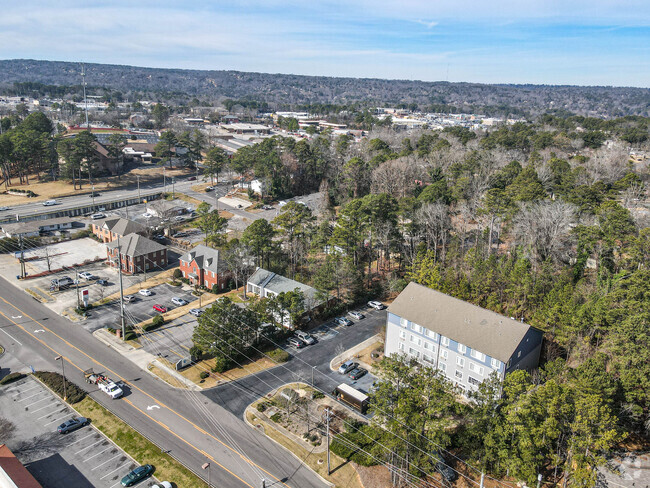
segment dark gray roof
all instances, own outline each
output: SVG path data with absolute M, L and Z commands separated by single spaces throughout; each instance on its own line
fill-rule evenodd
M 69 217 L 59 217 L 57 218 L 51 218 L 43 220 L 39 220 L 24 222 L 17 222 L 5 223 L 1 225 L 2 230 L 8 234 L 22 234 L 36 232 L 40 231 L 45 227 L 64 224 L 73 223 L 77 221 Z
M 248 280 L 248 282 L 266 289 L 278 294 L 291 291 L 298 289 L 304 293 L 305 299 L 309 306 L 313 307 L 323 302 L 323 299 L 318 299 L 318 291 L 312 287 L 269 271 L 259 267 L 252 276 Z
M 166 247 L 158 243 L 138 234 L 132 233 L 119 239 L 121 250 L 121 254 L 134 257 L 151 253 L 166 249 Z M 105 245 L 110 249 L 115 249 L 118 245 L 117 239 Z
M 418 284 L 412 281 L 398 296 L 388 308 L 390 312 L 499 360 L 504 362 L 508 361 L 519 345 L 531 326 Z
M 132 233 L 141 233 L 146 231 L 146 227 L 139 223 L 128 219 L 120 218 L 111 224 L 108 224 L 109 228 L 112 232 L 122 236 L 125 236 Z
M 198 267 L 207 271 L 222 272 L 227 268 L 221 257 L 219 250 L 208 247 L 204 245 L 198 245 L 180 258 L 181 260 L 189 263 L 195 259 Z

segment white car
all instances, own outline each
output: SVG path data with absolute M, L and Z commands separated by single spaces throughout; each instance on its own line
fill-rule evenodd
M 145 296 L 151 296 L 152 294 L 152 292 L 148 289 L 143 289 L 138 291 L 139 294 Z
M 148 213 L 143 213 L 142 216 L 143 217 L 146 219 L 149 219 L 153 217 L 153 215 L 147 212 Z
M 57 204 L 57 201 L 55 200 L 48 200 L 42 203 L 43 206 L 52 206 Z
M 382 303 L 378 301 L 369 301 L 367 304 L 368 306 L 377 310 L 382 310 L 386 308 L 386 306 Z
M 170 482 L 166 481 L 163 481 L 158 484 L 154 484 L 151 488 L 172 488 L 172 484 Z
M 106 217 L 105 214 L 101 213 L 96 213 L 91 216 L 91 219 L 95 220 L 102 219 Z
M 188 304 L 189 302 L 181 298 L 177 297 L 174 297 L 171 299 L 172 303 L 173 303 L 178 306 L 183 306 Z
M 295 336 L 304 342 L 308 345 L 312 345 L 316 342 L 315 338 L 308 333 L 304 331 L 296 331 Z
M 4 207 L 0 207 L 0 211 L 5 211 L 10 209 L 10 207 L 2 206 Z
M 87 272 L 83 272 L 78 274 L 78 276 L 84 280 L 87 281 L 94 279 L 95 279 L 94 275 L 91 274 L 93 273 Z
M 136 301 L 137 299 L 137 297 L 133 295 L 127 295 L 123 297 L 123 300 L 128 303 L 131 303 Z
M 196 317 L 199 317 L 203 312 L 202 310 L 198 309 L 192 309 L 188 312 L 192 315 Z

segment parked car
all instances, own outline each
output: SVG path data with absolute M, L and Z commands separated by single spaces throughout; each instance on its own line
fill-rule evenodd
M 91 215 L 91 219 L 95 220 L 102 219 L 106 217 L 106 215 L 102 213 L 96 213 Z
M 337 325 L 351 326 L 352 324 L 353 326 L 353 322 L 345 317 L 338 317 L 335 319 L 334 320 Z
M 304 331 L 296 331 L 295 336 L 302 341 L 307 345 L 311 345 L 316 343 L 316 339 L 311 335 L 308 333 Z
M 301 340 L 296 337 L 290 337 L 288 341 L 289 345 L 290 345 L 299 349 L 305 346 L 306 344 Z
M 203 312 L 202 310 L 198 309 L 190 309 L 189 313 L 194 316 L 197 317 L 199 317 Z
M 363 368 L 358 367 L 354 369 L 349 373 L 349 377 L 354 380 L 357 380 L 364 376 L 369 372 L 364 368 Z
M 73 280 L 69 277 L 65 276 L 57 279 L 56 278 L 51 280 L 51 285 L 57 287 L 62 288 L 70 286 L 74 284 L 75 284 L 75 280 Z
M 167 312 L 168 308 L 164 306 L 159 304 L 154 304 L 152 308 L 156 311 L 163 313 Z
M 100 279 L 96 281 L 97 284 L 103 286 L 108 286 L 109 284 L 108 280 Z
M 209 192 L 214 190 L 214 187 L 213 186 L 209 186 L 205 188 L 205 192 Z
M 382 310 L 386 308 L 386 306 L 382 303 L 378 301 L 369 301 L 367 305 L 372 308 L 376 309 L 377 310 Z
M 131 303 L 136 301 L 137 299 L 137 297 L 133 295 L 127 295 L 123 297 L 123 300 L 128 303 Z
M 84 426 L 88 425 L 89 422 L 87 418 L 83 417 L 74 417 L 58 426 L 57 431 L 61 434 L 66 434 L 74 431 Z
M 95 277 L 95 276 L 91 274 L 93 273 L 87 272 L 83 272 L 78 274 L 78 276 L 84 280 L 88 281 L 96 278 Z
M 352 311 L 348 312 L 348 315 L 357 320 L 361 320 L 361 319 L 365 318 L 365 315 L 362 313 L 358 311 Z
M 128 487 L 133 485 L 136 483 L 149 477 L 153 474 L 154 470 L 153 466 L 149 464 L 145 464 L 134 469 L 122 478 L 121 482 L 122 486 Z
M 263 205 L 261 208 L 264 210 L 273 210 L 274 208 L 273 206 L 269 205 Z
M 87 195 L 91 198 L 94 197 L 98 197 L 102 195 L 98 192 L 92 192 Z
M 146 212 L 147 213 L 143 213 L 142 216 L 143 218 L 148 219 L 152 218 L 154 216 L 150 213 Z
M 148 289 L 142 289 L 137 292 L 141 295 L 146 296 L 151 296 L 152 294 L 152 292 Z
M 359 364 L 350 360 L 345 362 L 339 367 L 338 372 L 341 374 L 346 374 L 348 373 L 359 366 Z
M 242 204 L 239 204 L 235 207 L 239 209 L 243 208 L 243 205 Z
M 48 200 L 42 203 L 43 206 L 52 206 L 57 204 L 57 201 L 55 200 Z
M 172 303 L 173 303 L 178 306 L 183 306 L 188 304 L 189 302 L 186 300 L 178 297 L 174 297 L 171 299 Z
M 179 222 L 184 221 L 186 217 L 178 215 L 180 216 L 174 216 L 174 221 Z
M 2 206 L 1 208 L 0 206 L 0 211 L 5 211 L 10 209 L 10 207 Z
M 436 465 L 436 468 L 441 475 L 444 479 L 446 481 L 450 483 L 456 480 L 458 476 L 456 471 L 454 469 L 444 462 L 444 460 L 438 452 L 438 456 L 440 460 Z
M 196 176 L 191 176 L 186 179 L 189 181 L 195 181 L 197 179 Z
M 158 484 L 154 484 L 151 488 L 172 488 L 172 484 L 168 481 L 163 481 Z

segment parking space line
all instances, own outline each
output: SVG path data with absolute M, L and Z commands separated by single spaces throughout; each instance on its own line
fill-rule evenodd
M 109 445 L 107 448 L 101 451 L 86 459 L 82 462 L 86 462 L 93 458 L 114 447 L 114 445 Z
M 56 411 L 50 412 L 38 418 L 37 420 L 41 420 L 41 419 L 53 414 L 54 413 L 58 412 L 58 410 L 54 410 Z
M 66 415 L 63 416 L 56 419 L 45 424 L 44 424 L 45 426 L 49 425 L 53 423 L 55 423 L 69 416 L 69 415 L 67 412 Z
M 33 397 L 38 395 L 42 393 L 46 393 L 45 391 L 41 391 L 39 392 L 38 392 L 29 396 L 29 397 L 24 398 L 18 401 L 18 403 L 20 403 Z
M 50 404 L 47 405 L 38 409 L 32 411 L 31 413 L 35 413 L 39 411 L 49 407 L 55 403 L 57 402 L 55 401 L 54 403 Z
M 30 388 L 27 389 L 22 391 L 17 395 L 16 395 L 12 398 L 16 398 L 22 394 L 23 394 L 36 388 L 38 388 L 41 386 L 38 384 L 36 384 Z
M 85 447 L 75 453 L 76 454 L 78 454 L 85 450 L 98 444 L 104 441 L 101 439 L 95 443 Z
M 112 458 L 111 458 L 97 466 L 91 469 L 91 471 L 93 471 L 97 469 L 107 463 L 123 455 L 124 454 L 120 453 L 118 454 Z
M 102 480 L 110 475 L 116 471 L 117 471 L 120 469 L 121 469 L 131 463 L 131 461 L 129 461 L 125 463 L 112 471 L 103 476 L 103 477 L 99 479 Z M 116 486 L 119 482 L 114 485 L 112 486 Z
M 77 440 L 74 442 L 68 445 L 70 445 L 70 446 L 75 444 L 95 434 L 94 430 L 93 432 L 92 432 L 86 436 L 82 438 Z

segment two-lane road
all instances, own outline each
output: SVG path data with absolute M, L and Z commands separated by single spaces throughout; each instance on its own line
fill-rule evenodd
M 175 389 L 146 373 L 111 349 L 99 342 L 83 329 L 55 314 L 0 278 L 0 343 L 12 345 L 7 350 L 23 362 L 59 372 L 61 364 L 53 359 L 60 354 L 65 358 L 68 378 L 82 387 L 90 388 L 91 396 L 196 472 L 202 474 L 200 467 L 205 462 L 211 462 L 211 479 L 219 486 L 237 488 L 244 487 L 257 488 L 266 479 L 266 486 L 291 487 L 299 488 L 326 486 L 323 482 L 292 455 L 262 435 L 248 427 L 242 420 L 197 392 Z M 91 367 L 125 383 L 126 397 L 112 401 L 104 394 L 84 382 L 82 371 Z

